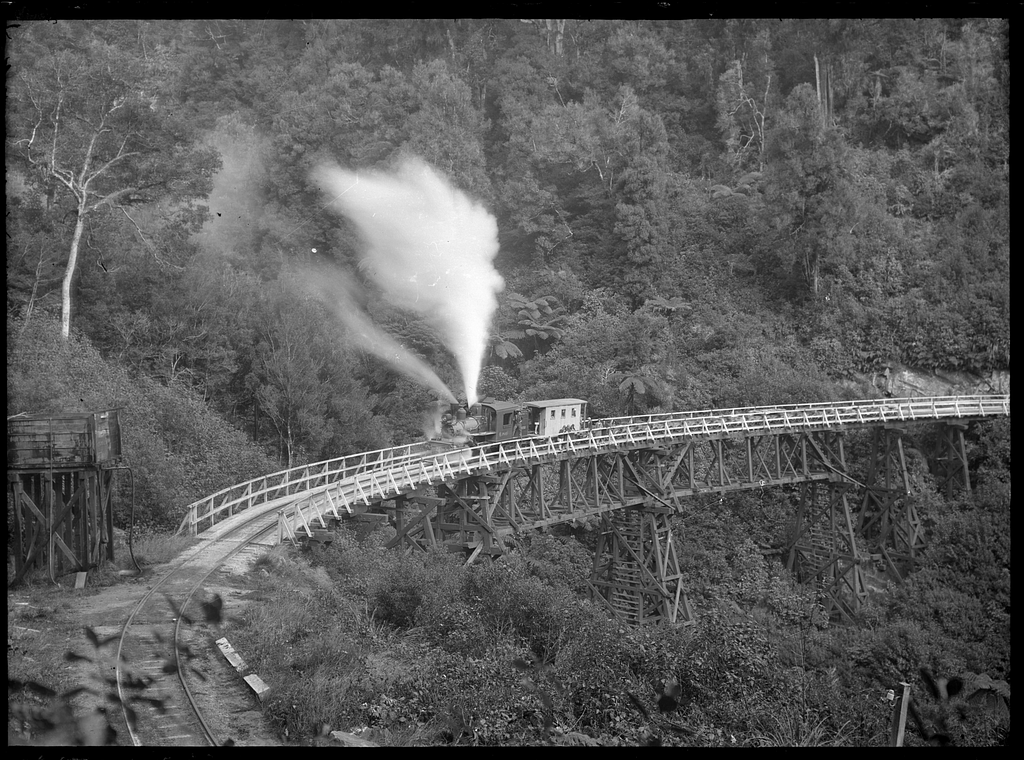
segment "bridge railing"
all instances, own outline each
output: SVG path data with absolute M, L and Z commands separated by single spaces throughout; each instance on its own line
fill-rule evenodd
M 764 422 L 770 422 L 796 425 L 815 420 L 853 422 L 886 422 L 956 416 L 1009 414 L 1010 395 L 987 395 L 872 399 L 835 402 L 828 405 L 814 404 L 777 405 L 687 412 L 674 412 L 626 417 L 608 418 L 595 421 L 603 426 L 614 426 L 669 421 L 678 422 L 714 417 L 727 418 L 738 424 Z M 837 416 L 829 416 L 832 411 Z
M 332 500 L 348 509 L 387 500 L 417 488 L 480 473 L 543 462 L 569 454 L 595 454 L 683 438 L 718 437 L 739 434 L 753 435 L 826 428 L 841 428 L 907 421 L 1009 416 L 1009 396 L 962 396 L 841 402 L 829 405 L 811 404 L 675 413 L 595 420 L 589 429 L 547 439 L 529 438 L 436 454 L 392 457 L 378 469 L 365 469 L 345 482 L 339 482 L 327 490 Z M 282 512 L 279 519 L 279 535 L 294 537 L 303 526 L 309 535 L 307 520 L 300 509 L 293 513 Z
M 826 404 L 804 404 L 672 413 L 594 420 L 588 429 L 548 439 L 527 438 L 488 446 L 431 454 L 423 443 L 413 444 L 357 454 L 292 468 L 228 487 L 188 506 L 177 531 L 195 535 L 238 511 L 292 495 L 298 502 L 311 494 L 328 493 L 344 506 L 373 503 L 413 488 L 501 466 L 518 466 L 576 452 L 597 453 L 685 437 L 713 437 L 728 435 L 917 420 L 1009 415 L 1009 395 L 1001 396 L 962 396 L 863 400 Z
M 342 457 L 280 471 L 228 487 L 189 505 L 176 532 L 196 535 L 238 511 L 293 495 L 298 498 L 306 493 L 351 477 L 361 472 L 385 467 L 388 463 L 421 456 L 426 449 L 423 443 L 417 443 Z

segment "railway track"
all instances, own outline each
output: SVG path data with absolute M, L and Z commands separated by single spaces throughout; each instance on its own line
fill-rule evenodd
M 218 623 L 221 619 L 223 602 L 218 597 L 204 598 L 203 589 L 209 577 L 233 557 L 255 544 L 272 541 L 277 527 L 279 511 L 293 500 L 281 499 L 244 512 L 221 524 L 199 544 L 178 558 L 174 567 L 158 578 L 124 623 L 118 642 L 115 668 L 118 695 L 130 737 L 135 746 L 215 746 L 223 743 L 223 738 L 215 735 L 193 693 L 196 683 L 206 677 L 190 663 L 196 655 L 187 637 L 192 623 Z

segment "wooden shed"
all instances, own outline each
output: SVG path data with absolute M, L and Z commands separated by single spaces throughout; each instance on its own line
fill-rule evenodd
M 8 478 L 14 522 L 14 534 L 10 537 L 15 553 L 17 583 L 32 566 L 46 566 L 51 577 L 95 567 L 103 558 L 113 559 L 111 494 L 113 471 L 120 464 L 121 444 L 119 409 L 105 411 L 54 415 L 18 415 L 8 419 Z

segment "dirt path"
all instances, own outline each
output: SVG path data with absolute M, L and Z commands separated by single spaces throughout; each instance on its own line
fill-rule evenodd
M 91 628 L 101 641 L 118 635 L 125 619 L 151 587 L 162 568 L 156 566 L 145 577 L 126 579 L 112 586 L 74 590 L 72 581 L 59 587 L 28 587 L 8 591 L 8 678 L 34 680 L 63 694 L 77 686 L 89 686 L 99 694 L 80 693 L 71 700 L 77 722 L 68 721 L 49 737 L 55 744 L 92 743 L 103 738 L 103 720 L 82 720 L 104 705 L 104 694 L 110 690 L 100 677 L 112 668 L 116 639 L 101 650 L 103 663 L 67 659 L 66 652 L 95 658 L 95 649 L 84 629 Z M 263 715 L 256 695 L 221 654 L 214 641 L 223 636 L 230 638 L 247 603 L 251 585 L 243 567 L 235 566 L 212 575 L 205 594 L 219 593 L 225 602 L 226 621 L 219 625 L 197 624 L 185 631 L 185 642 L 196 656 L 186 664 L 201 676 L 190 676 L 196 699 L 218 741 L 230 740 L 240 746 L 282 745 Z M 116 733 L 116 744 L 130 747 L 132 743 L 121 710 L 107 701 L 106 712 Z M 23 743 L 18 720 L 9 719 L 9 743 Z M 158 697 L 160 686 L 159 680 L 146 694 Z

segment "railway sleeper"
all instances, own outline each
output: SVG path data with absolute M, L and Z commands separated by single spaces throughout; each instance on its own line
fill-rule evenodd
M 243 674 L 243 679 L 256 695 L 261 704 L 265 699 L 271 688 L 255 673 L 244 674 L 250 668 L 228 641 L 225 636 L 215 642 L 226 659 L 239 674 Z

